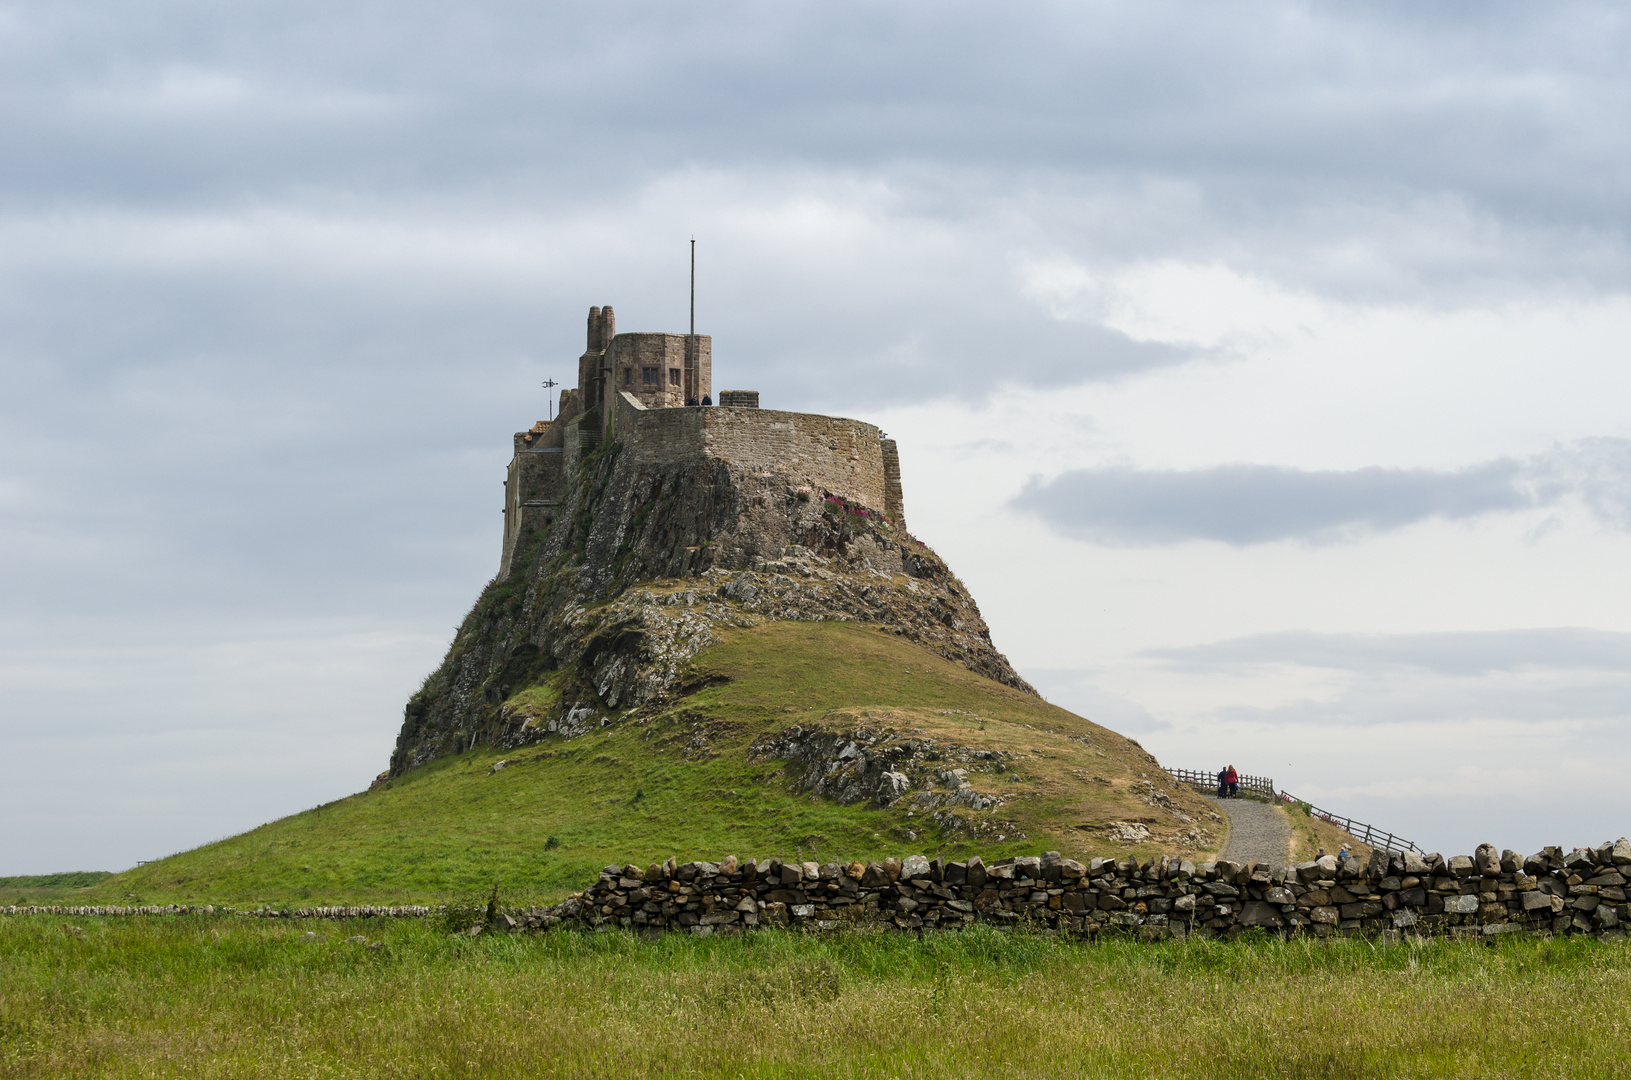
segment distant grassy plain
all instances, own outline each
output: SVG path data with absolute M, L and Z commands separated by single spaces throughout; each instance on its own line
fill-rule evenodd
M 453 937 L 432 922 L 259 922 L 221 916 L 95 920 L 36 916 L 0 918 L 0 1077 L 156 1078 L 411 1077 L 1105 1077 L 1289 1078 L 1625 1076 L 1631 1048 L 1631 947 L 1579 940 L 1373 946 L 1362 941 L 1308 942 L 1075 943 L 985 929 L 913 939 L 889 934 L 813 938 L 772 931 L 741 938 L 639 940 L 626 934 Z M 379 948 L 344 941 L 357 933 L 379 939 Z

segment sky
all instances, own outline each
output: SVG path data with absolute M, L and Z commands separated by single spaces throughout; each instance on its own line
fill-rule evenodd
M 654 3 L 0 3 L 0 786 L 6 806 L 0 875 L 127 868 L 362 789 L 386 765 L 405 701 L 435 664 L 500 557 L 501 486 L 512 433 L 547 415 L 543 379 L 573 379 L 589 305 L 614 304 L 622 330 L 685 330 L 688 240 L 697 238 L 697 329 L 713 337 L 717 388 L 758 388 L 765 405 L 879 422 L 901 443 L 908 522 L 970 585 L 1000 647 L 1047 698 L 1137 739 L 1167 766 L 1265 775 L 1299 797 L 1444 852 L 1599 843 L 1631 832 L 1631 214 L 1631 13 L 1611 3 L 723 3 L 686 8 Z

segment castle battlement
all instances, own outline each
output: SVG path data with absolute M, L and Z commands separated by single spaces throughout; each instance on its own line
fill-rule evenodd
M 609 306 L 589 309 L 585 353 L 579 358 L 577 387 L 562 390 L 559 415 L 514 435 L 514 451 L 505 482 L 505 523 L 500 577 L 508 577 L 515 556 L 531 535 L 552 525 L 581 457 L 608 441 L 617 443 L 632 466 L 660 466 L 716 462 L 786 480 L 790 490 L 805 490 L 813 497 L 834 496 L 881 514 L 903 530 L 905 526 L 897 446 L 874 425 L 852 419 L 758 408 L 756 391 L 723 391 L 716 406 L 687 404 L 711 396 L 711 338 L 705 335 L 616 332 L 614 310 Z

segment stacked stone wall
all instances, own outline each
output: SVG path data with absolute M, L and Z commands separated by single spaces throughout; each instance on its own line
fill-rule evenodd
M 519 921 L 519 929 L 624 928 L 709 934 L 772 925 L 824 930 L 871 927 L 905 930 L 967 927 L 979 922 L 1074 934 L 1129 932 L 1154 938 L 1237 934 L 1254 928 L 1280 936 L 1356 933 L 1467 936 L 1586 934 L 1624 939 L 1631 846 L 1625 838 L 1594 849 L 1548 849 L 1527 857 L 1483 845 L 1472 857 L 1374 851 L 1368 859 L 1323 857 L 1282 871 L 1253 863 L 1094 859 L 1086 865 L 1053 853 L 986 864 L 978 857 L 955 862 L 916 856 L 872 862 L 792 862 L 779 859 L 607 866 L 588 889 L 551 908 L 528 910 Z
M 51 915 L 81 917 L 121 917 L 195 915 L 230 915 L 253 918 L 326 919 L 338 920 L 362 918 L 424 918 L 441 914 L 445 908 L 416 905 L 385 906 L 379 905 L 357 905 L 287 908 L 260 907 L 241 911 L 227 906 L 170 904 L 163 905 L 14 905 L 0 908 L 0 915 Z

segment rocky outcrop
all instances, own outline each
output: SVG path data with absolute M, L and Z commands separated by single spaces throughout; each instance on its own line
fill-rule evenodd
M 517 569 L 506 579 L 491 582 L 461 626 L 444 662 L 408 704 L 391 763 L 392 774 L 481 743 L 514 747 L 553 734 L 569 736 L 619 721 L 633 710 L 664 702 L 687 690 L 682 681 L 691 659 L 726 630 L 770 620 L 842 620 L 877 625 L 1007 686 L 1034 693 L 995 648 L 972 596 L 934 553 L 869 509 L 789 480 L 774 469 L 746 468 L 715 459 L 658 464 L 625 461 L 615 445 L 584 458 L 548 525 L 518 541 Z
M 886 807 L 913 793 L 909 801 L 925 810 L 955 803 L 978 811 L 1002 805 L 1004 798 L 1001 794 L 977 792 L 969 773 L 1001 773 L 1012 755 L 1000 751 L 945 744 L 927 736 L 861 726 L 847 730 L 811 729 L 796 725 L 775 736 L 760 738 L 750 749 L 751 761 L 784 760 L 794 790 L 810 792 L 845 805 L 864 802 Z

